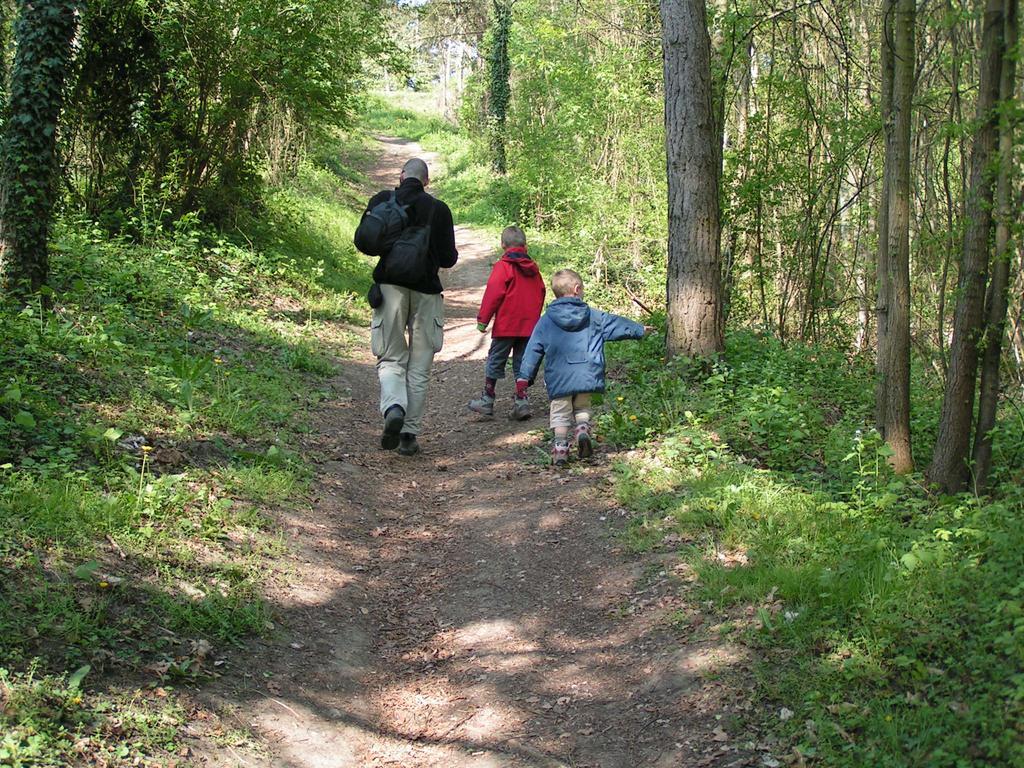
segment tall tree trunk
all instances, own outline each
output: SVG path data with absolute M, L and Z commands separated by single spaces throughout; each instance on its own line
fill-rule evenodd
M 888 317 L 891 295 L 889 264 L 889 223 L 891 188 L 891 170 L 894 166 L 892 156 L 894 148 L 891 140 L 893 115 L 894 54 L 895 0 L 883 0 L 882 14 L 881 69 L 880 105 L 884 137 L 884 157 L 877 219 L 878 245 L 876 264 L 876 326 L 877 342 L 875 423 L 879 433 L 884 434 L 890 386 L 889 377 L 889 326 Z
M 724 348 L 721 277 L 719 188 L 721 171 L 721 133 L 715 119 L 710 63 L 710 44 L 704 0 L 661 0 L 665 83 L 665 115 L 668 183 L 668 230 L 667 327 L 666 350 L 668 355 L 709 356 Z
M 892 115 L 887 124 L 887 144 L 892 143 L 891 167 L 886 167 L 885 174 L 889 177 L 887 279 L 889 291 L 887 314 L 886 396 L 882 434 L 892 453 L 889 460 L 895 472 L 903 474 L 913 470 L 910 428 L 910 276 L 909 272 L 911 191 L 910 186 L 911 114 L 915 67 L 915 0 L 898 0 L 894 26 Z
M 3 125 L 3 116 L 6 109 L 9 84 L 8 80 L 9 74 L 7 65 L 8 61 L 8 52 L 11 40 L 11 35 L 13 15 L 13 4 L 8 0 L 0 0 L 0 126 Z
M 995 255 L 986 303 L 986 323 L 979 398 L 979 410 L 973 452 L 976 491 L 982 493 L 987 487 L 991 468 L 992 448 L 991 432 L 995 425 L 999 391 L 999 371 L 1005 331 L 1012 253 L 1010 231 L 1013 221 L 1012 179 L 1015 112 L 1014 108 L 1016 49 L 1018 34 L 1018 0 L 1004 0 L 1004 52 L 1000 82 L 1000 114 L 998 149 L 998 172 L 995 195 Z
M 966 486 L 970 470 L 968 462 L 987 274 L 992 216 L 993 183 L 990 165 L 996 148 L 997 130 L 997 101 L 999 96 L 1002 64 L 1004 57 L 1003 34 L 1003 0 L 987 0 L 983 20 L 983 39 L 980 60 L 980 79 L 976 111 L 978 127 L 972 144 L 970 180 L 956 304 L 947 378 L 939 427 L 932 462 L 928 471 L 928 478 L 948 492 L 958 492 Z
M 946 229 L 945 248 L 941 273 L 937 313 L 938 343 L 941 368 L 944 376 L 948 374 L 948 358 L 946 348 L 946 331 L 945 324 L 949 267 L 956 247 L 956 211 L 951 186 L 949 164 L 952 140 L 951 132 L 946 132 L 942 160 L 942 178 L 946 207 Z M 962 118 L 960 94 L 960 78 L 962 65 L 960 49 L 960 38 L 959 25 L 952 25 L 949 34 L 951 53 L 949 110 L 948 120 L 951 125 L 960 123 Z M 949 17 L 953 17 L 954 11 L 951 1 L 946 0 L 944 7 Z M 962 169 L 963 139 L 958 140 L 958 146 Z M 960 206 L 964 205 L 962 193 L 960 199 Z
M 16 47 L 0 157 L 0 265 L 5 291 L 21 297 L 45 285 L 48 274 L 47 246 L 53 205 L 56 197 L 57 153 L 57 125 L 63 101 L 64 83 L 72 53 L 71 44 L 77 25 L 79 4 L 77 0 L 18 0 L 19 15 L 14 28 Z
M 506 145 L 506 128 L 507 112 L 511 94 L 510 89 L 510 74 L 509 39 L 512 15 L 512 0 L 494 0 L 493 7 L 494 14 L 492 44 L 489 60 L 488 114 L 493 168 L 497 172 L 503 174 L 507 171 Z

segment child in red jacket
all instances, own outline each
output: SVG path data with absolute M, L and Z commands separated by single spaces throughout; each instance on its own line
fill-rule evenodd
M 487 416 L 494 415 L 495 389 L 497 379 L 504 378 L 509 354 L 512 358 L 514 378 L 518 381 L 521 362 L 528 340 L 540 316 L 545 296 L 545 284 L 537 266 L 527 255 L 525 234 L 519 227 L 511 226 L 502 231 L 501 244 L 504 252 L 500 260 L 493 265 L 477 317 L 477 328 L 482 333 L 486 332 L 488 323 L 494 318 L 491 343 L 486 363 L 484 391 L 480 397 L 469 402 L 468 407 L 474 412 Z M 517 381 L 513 407 L 509 417 L 518 420 L 529 418 L 532 414 L 527 397 L 526 385 Z

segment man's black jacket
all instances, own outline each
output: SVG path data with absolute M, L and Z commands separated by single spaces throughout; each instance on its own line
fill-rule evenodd
M 427 193 L 419 180 L 414 178 L 405 178 L 396 190 L 398 203 L 409 205 L 410 224 L 424 226 L 430 221 L 431 226 L 429 254 L 434 266 L 430 276 L 418 284 L 401 286 L 420 292 L 430 294 L 438 294 L 443 291 L 437 272 L 437 268 L 450 268 L 456 264 L 458 256 L 455 241 L 453 219 L 449 206 Z M 385 200 L 391 195 L 391 190 L 384 190 L 373 196 L 367 204 L 366 212 Z M 373 277 L 376 283 L 390 282 L 383 279 L 383 261 L 379 261 L 374 270 Z

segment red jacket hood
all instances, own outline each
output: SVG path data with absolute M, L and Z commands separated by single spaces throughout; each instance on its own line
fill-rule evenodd
M 539 267 L 528 256 L 525 248 L 512 247 L 506 250 L 503 254 L 501 260 L 513 266 L 525 276 L 530 277 L 539 274 Z

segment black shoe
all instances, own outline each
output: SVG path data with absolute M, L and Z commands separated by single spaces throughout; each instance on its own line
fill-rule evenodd
M 411 433 L 403 432 L 400 436 L 400 442 L 398 448 L 398 453 L 405 456 L 411 456 L 420 452 L 420 447 L 417 441 L 416 435 Z
M 393 405 L 384 413 L 384 425 L 381 440 L 381 448 L 387 450 L 394 450 L 399 444 L 399 436 L 404 425 L 405 411 L 401 406 L 397 405 Z

